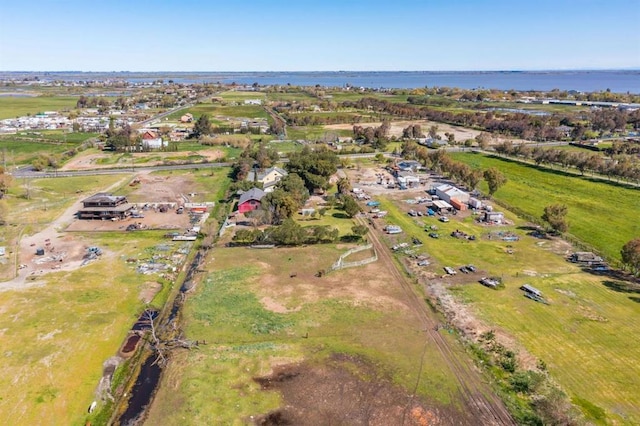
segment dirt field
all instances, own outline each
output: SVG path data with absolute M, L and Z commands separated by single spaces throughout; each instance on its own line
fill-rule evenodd
M 422 401 L 415 399 L 404 390 L 393 385 L 387 379 L 380 377 L 375 368 L 358 358 L 335 354 L 326 365 L 292 364 L 278 367 L 271 376 L 254 379 L 265 390 L 277 390 L 283 395 L 284 407 L 259 418 L 255 423 L 259 425 L 336 425 L 340 424 L 357 425 L 452 425 L 465 423 L 454 410 L 436 409 Z M 366 381 L 361 377 L 369 377 Z
M 402 137 L 403 130 L 410 125 L 417 124 L 421 126 L 423 133 L 426 134 L 429 128 L 434 125 L 438 126 L 438 135 L 442 136 L 442 138 L 446 140 L 445 133 L 453 133 L 456 141 L 463 142 L 467 139 L 474 139 L 480 132 L 480 131 L 439 123 L 423 120 L 418 120 L 414 121 L 397 121 L 391 122 L 389 136 Z M 351 124 L 335 124 L 333 125 L 326 125 L 325 128 L 333 130 L 351 130 L 354 126 Z M 383 123 L 377 122 L 367 123 L 360 124 L 366 127 L 378 127 Z
M 200 150 L 197 153 L 184 151 L 185 152 L 163 152 L 141 153 L 135 153 L 131 154 L 134 163 L 138 164 L 143 161 L 145 166 L 150 166 L 162 164 L 165 158 L 170 158 L 174 160 L 178 157 L 186 157 L 196 154 L 207 159 L 209 161 L 216 161 L 224 156 L 224 152 L 214 149 Z M 105 160 L 110 158 L 117 154 L 107 152 L 98 154 L 84 154 L 80 153 L 59 169 L 63 171 L 68 170 L 81 170 L 101 168 L 126 167 L 130 167 L 132 163 L 131 157 L 128 158 L 126 163 L 112 164 L 114 163 L 99 164 L 100 160 Z M 143 158 L 152 157 L 157 159 L 145 163 Z
M 163 213 L 150 209 L 143 212 L 144 218 L 129 218 L 122 221 L 78 220 L 74 215 L 82 207 L 82 200 L 88 195 L 84 194 L 57 219 L 48 226 L 35 234 L 23 236 L 19 244 L 20 248 L 17 258 L 17 276 L 12 280 L 0 283 L 0 291 L 12 289 L 30 287 L 39 285 L 37 278 L 49 272 L 60 270 L 72 270 L 82 266 L 88 248 L 94 245 L 89 237 L 72 231 L 125 231 L 128 225 L 135 223 L 142 229 L 169 229 L 183 232 L 190 227 L 189 214 L 178 215 L 173 210 Z M 156 177 L 146 174 L 139 174 L 134 177 L 128 177 L 104 191 L 109 192 L 130 180 L 136 179 L 139 181 L 134 192 L 128 196 L 129 202 L 144 203 L 183 203 L 191 200 L 188 194 L 192 181 L 185 176 Z M 44 249 L 44 255 L 35 255 L 38 248 Z M 104 252 L 101 259 L 109 258 L 110 252 Z

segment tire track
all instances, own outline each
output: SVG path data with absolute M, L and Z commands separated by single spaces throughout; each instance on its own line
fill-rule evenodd
M 502 402 L 482 380 L 478 372 L 473 370 L 473 366 L 468 361 L 464 362 L 457 357 L 451 348 L 450 345 L 436 329 L 438 323 L 433 317 L 426 304 L 418 294 L 412 284 L 398 269 L 387 246 L 381 243 L 376 231 L 363 217 L 358 217 L 357 221 L 369 229 L 369 238 L 378 252 L 379 261 L 384 263 L 396 282 L 400 285 L 407 297 L 410 307 L 416 314 L 422 326 L 426 332 L 427 338 L 434 343 L 448 366 L 458 380 L 459 387 L 464 399 L 464 403 L 468 411 L 466 414 L 475 422 L 479 424 L 506 425 L 516 425 Z

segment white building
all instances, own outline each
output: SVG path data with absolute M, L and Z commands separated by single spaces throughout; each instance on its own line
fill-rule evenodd
M 448 184 L 444 184 L 436 187 L 436 195 L 441 199 L 450 204 L 451 199 L 453 198 L 462 203 L 467 204 L 470 198 L 470 194 L 457 188 L 457 187 Z

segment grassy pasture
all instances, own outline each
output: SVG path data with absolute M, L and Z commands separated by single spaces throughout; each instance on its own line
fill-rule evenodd
M 502 277 L 506 289 L 494 291 L 482 286 L 472 278 L 452 289 L 459 299 L 465 301 L 481 319 L 513 336 L 532 354 L 546 362 L 551 374 L 591 421 L 636 424 L 640 421 L 640 366 L 635 360 L 640 359 L 640 343 L 636 337 L 635 323 L 631 318 L 637 318 L 640 313 L 639 297 L 622 283 L 608 278 L 583 272 L 552 251 L 553 242 L 529 237 L 518 227 L 523 223 L 507 211 L 506 217 L 516 222 L 513 227 L 499 227 L 500 231 L 510 231 L 520 235 L 520 241 L 508 242 L 497 239 L 487 240 L 487 233 L 498 228 L 476 225 L 471 217 L 460 221 L 454 216 L 449 223 L 442 223 L 433 218 L 412 218 L 402 212 L 389 200 L 381 199 L 381 208 L 390 212 L 387 222 L 400 225 L 405 232 L 401 240 L 410 241 L 410 236 L 418 236 L 425 243 L 418 251 L 427 254 L 435 261 L 430 267 L 438 274 L 443 274 L 442 266 L 457 267 L 472 263 L 485 275 Z M 542 291 L 549 300 L 551 305 L 539 304 L 524 297 L 519 287 L 526 283 L 531 284 Z M 476 241 L 459 240 L 448 235 L 455 229 L 481 237 Z M 431 239 L 423 229 L 423 225 L 438 225 L 439 239 Z
M 313 273 L 332 264 L 345 249 L 330 245 L 303 248 L 264 250 L 253 250 L 245 248 L 217 248 L 205 268 L 210 272 L 199 285 L 197 292 L 188 302 L 185 309 L 186 331 L 189 338 L 207 341 L 207 345 L 181 356 L 170 366 L 149 418 L 150 423 L 181 424 L 186 417 L 194 424 L 240 424 L 244 419 L 276 409 L 281 403 L 277 393 L 261 391 L 251 378 L 269 373 L 273 365 L 299 361 L 303 359 L 320 361 L 335 352 L 364 356 L 389 375 L 394 382 L 411 389 L 415 382 L 423 347 L 413 315 L 400 304 L 403 297 L 397 286 L 388 285 L 389 276 L 374 264 L 332 273 L 322 278 L 313 277 Z M 427 347 L 424 367 L 417 393 L 438 404 L 455 404 L 456 387 L 454 379 L 435 348 Z M 289 278 L 290 271 L 297 271 L 297 277 Z
M 209 114 L 211 123 L 218 125 L 225 125 L 225 121 L 216 120 L 214 116 L 219 116 L 239 118 L 250 118 L 248 119 L 260 118 L 269 119 L 269 116 L 262 106 L 254 105 L 241 105 L 231 106 L 209 103 L 202 103 L 181 111 L 172 114 L 167 117 L 170 120 L 177 120 L 186 113 L 192 113 L 196 121 L 201 115 Z
M 74 109 L 78 100 L 78 97 L 68 96 L 44 96 L 20 97 L 0 96 L 0 119 L 13 118 L 24 116 L 29 114 L 34 115 L 40 112 L 49 111 L 58 111 Z
M 302 139 L 311 140 L 321 140 L 328 135 L 336 135 L 346 137 L 353 136 L 352 130 L 340 130 L 328 129 L 323 126 L 319 125 L 317 126 L 287 126 L 287 138 L 294 140 Z
M 268 146 L 274 149 L 279 152 L 287 153 L 296 152 L 302 150 L 303 145 L 290 140 L 284 141 L 280 141 L 274 140 L 269 142 Z
M 266 98 L 270 101 L 295 102 L 318 102 L 317 98 L 309 94 L 304 92 L 290 93 L 284 93 L 270 92 L 266 94 Z
M 507 177 L 508 182 L 498 190 L 494 197 L 512 206 L 516 206 L 525 213 L 535 217 L 542 216 L 544 206 L 556 203 L 562 203 L 568 206 L 569 233 L 588 244 L 596 248 L 611 259 L 620 259 L 620 248 L 632 238 L 640 235 L 640 223 L 637 219 L 640 212 L 640 191 L 613 183 L 591 180 L 586 177 L 578 177 L 565 174 L 561 171 L 541 169 L 511 161 L 476 154 L 460 153 L 451 156 L 476 168 L 496 167 Z M 484 181 L 480 187 L 486 192 L 486 187 Z
M 229 90 L 224 92 L 219 93 L 217 96 L 222 98 L 226 101 L 232 101 L 241 102 L 248 99 L 259 99 L 263 100 L 266 98 L 266 94 L 262 92 L 254 91 L 256 92 L 250 92 Z
M 8 167 L 16 165 L 31 164 L 41 154 L 60 154 L 76 147 L 78 145 L 70 142 L 53 144 L 38 142 L 33 142 L 13 139 L 9 137 L 0 139 L 0 150 Z
M 146 233 L 127 234 L 127 244 L 123 244 L 121 233 L 82 236 L 88 244 L 101 246 L 106 252 L 100 259 L 76 271 L 52 273 L 38 280 L 42 285 L 23 290 L 2 292 L 0 307 L 3 314 L 0 318 L 0 343 L 4 349 L 0 354 L 0 387 L 2 394 L 0 401 L 0 413 L 7 424 L 84 424 L 87 408 L 94 398 L 93 393 L 102 374 L 102 362 L 114 355 L 143 306 L 139 298 L 142 282 L 158 279 L 137 274 L 134 267 L 128 266 L 124 260 L 157 243 L 158 235 Z

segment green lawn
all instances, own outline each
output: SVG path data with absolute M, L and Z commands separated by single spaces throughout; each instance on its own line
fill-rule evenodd
M 569 233 L 591 246 L 595 247 L 610 259 L 620 259 L 620 248 L 632 238 L 640 235 L 640 222 L 637 218 L 640 214 L 640 190 L 626 187 L 622 185 L 568 175 L 560 171 L 549 170 L 479 154 L 457 153 L 451 156 L 476 168 L 496 167 L 507 177 L 508 182 L 498 190 L 494 197 L 512 206 L 516 206 L 525 213 L 538 218 L 542 215 L 544 206 L 557 203 L 562 203 L 568 206 Z M 486 186 L 479 187 L 486 192 Z

